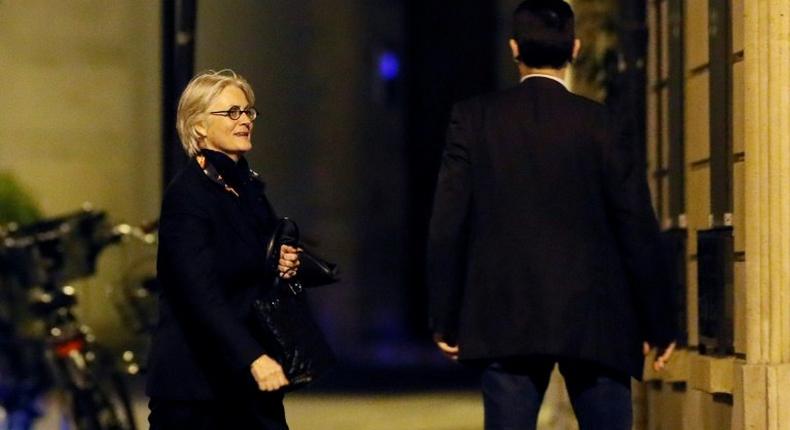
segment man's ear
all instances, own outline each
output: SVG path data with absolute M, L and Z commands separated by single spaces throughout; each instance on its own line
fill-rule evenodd
M 576 60 L 577 59 L 580 52 L 581 47 L 581 43 L 580 39 L 576 38 L 574 41 L 574 44 L 572 54 L 572 60 Z
M 517 63 L 520 61 L 519 58 L 519 49 L 518 44 L 513 38 L 509 39 L 509 44 L 514 61 Z

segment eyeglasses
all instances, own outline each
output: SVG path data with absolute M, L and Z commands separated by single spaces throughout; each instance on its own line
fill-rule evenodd
M 258 112 L 254 107 L 250 107 L 244 110 L 243 110 L 238 106 L 232 106 L 231 108 L 225 111 L 217 111 L 209 112 L 210 114 L 224 116 L 228 117 L 233 120 L 238 120 L 242 114 L 246 114 L 251 121 L 253 121 L 257 118 Z

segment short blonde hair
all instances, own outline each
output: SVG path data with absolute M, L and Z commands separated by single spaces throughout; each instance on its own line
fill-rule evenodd
M 180 98 L 177 110 L 176 127 L 183 147 L 190 158 L 196 156 L 200 150 L 199 144 L 202 137 L 196 132 L 196 125 L 205 117 L 207 109 L 214 99 L 229 85 L 234 85 L 241 89 L 247 98 L 250 106 L 254 106 L 255 98 L 254 93 L 248 81 L 243 77 L 230 69 L 225 69 L 217 71 L 211 70 L 200 73 L 193 77 L 184 90 Z

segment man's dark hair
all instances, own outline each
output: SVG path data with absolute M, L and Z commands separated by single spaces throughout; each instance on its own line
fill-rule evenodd
M 569 4 L 562 0 L 525 0 L 516 9 L 513 16 L 513 38 L 518 45 L 519 51 L 518 60 L 530 67 L 539 68 L 548 67 L 558 69 L 563 67 L 572 60 L 575 35 L 575 23 L 574 14 Z

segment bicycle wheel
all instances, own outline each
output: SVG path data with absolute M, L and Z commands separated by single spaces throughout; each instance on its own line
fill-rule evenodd
M 119 373 L 112 368 L 106 360 L 91 351 L 84 353 L 78 350 L 74 350 L 60 360 L 62 375 L 66 377 L 65 386 L 69 399 L 72 419 L 77 430 L 136 430 L 130 399 L 126 385 Z

